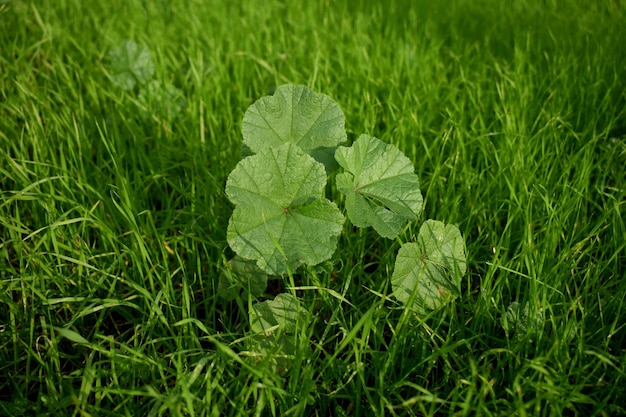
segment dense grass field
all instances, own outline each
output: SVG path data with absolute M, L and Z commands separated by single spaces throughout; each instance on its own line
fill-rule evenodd
M 158 1 L 3 0 L 0 7 L 0 416 L 331 416 L 354 415 L 393 416 L 626 416 L 626 47 L 626 4 L 618 0 L 578 1 L 319 1 L 315 2 L 162 0 Z M 332 269 L 303 268 L 290 280 L 273 282 L 263 300 L 283 292 L 294 292 L 314 317 L 296 337 L 297 353 L 279 370 L 272 355 L 260 357 L 248 349 L 250 299 L 242 297 L 228 302 L 217 297 L 217 281 L 232 253 L 226 241 L 226 226 L 233 207 L 224 194 L 225 179 L 241 157 L 241 121 L 247 106 L 284 83 L 304 84 L 335 99 L 345 113 L 349 140 L 364 132 L 396 145 L 414 162 L 425 200 L 424 218 L 410 224 L 397 240 L 381 239 L 373 231 L 344 228 Z M 466 241 L 468 265 L 461 298 L 425 317 L 414 315 L 391 296 L 390 278 L 400 241 L 411 241 L 426 217 L 458 225 Z M 178 91 L 180 109 L 146 105 L 137 86 L 127 91 L 112 81 L 109 52 L 127 39 L 150 50 L 155 69 L 153 79 Z M 519 325 L 505 329 L 505 316 L 520 307 Z M 289 290 L 291 283 L 308 290 Z

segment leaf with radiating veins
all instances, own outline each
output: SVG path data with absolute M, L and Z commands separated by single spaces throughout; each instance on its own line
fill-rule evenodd
M 326 182 L 326 173 L 323 165 L 305 153 L 292 143 L 287 143 L 276 148 L 268 148 L 239 162 L 229 176 L 226 186 L 226 195 L 236 206 L 230 219 L 227 231 L 227 240 L 232 249 L 243 258 L 256 260 L 259 267 L 270 275 L 284 275 L 295 270 L 301 264 L 315 265 L 330 258 L 335 251 L 338 237 L 341 231 L 344 219 L 336 205 L 323 197 L 323 192 Z
M 421 227 L 418 235 L 417 242 L 404 244 L 399 250 L 393 274 L 391 280 L 393 295 L 400 301 L 416 311 L 424 314 L 454 300 L 460 294 L 461 278 L 466 271 L 465 244 L 458 228 L 435 220 L 427 220 Z
M 359 137 L 351 147 L 339 147 L 335 154 L 335 158 L 345 171 L 336 176 L 337 187 L 346 197 L 346 208 L 349 219 L 356 227 L 373 227 L 381 236 L 392 239 L 397 237 L 408 221 L 415 221 L 422 208 L 423 199 L 419 187 L 419 182 L 412 163 L 399 149 L 376 138 L 364 134 Z
M 150 52 L 145 46 L 136 43 L 130 40 L 127 40 L 109 50 L 109 70 L 112 82 L 125 90 L 132 90 L 137 83 L 144 84 L 150 80 L 155 71 Z
M 328 96 L 314 91 L 303 85 L 283 85 L 276 89 L 273 95 L 260 98 L 248 108 L 244 115 L 242 127 L 243 144 L 248 147 L 252 152 L 257 153 L 270 147 L 276 147 L 288 142 L 296 144 L 306 153 L 314 157 L 318 162 L 322 162 L 329 169 L 335 163 L 332 156 L 336 147 L 347 141 L 347 134 L 345 130 L 345 117 L 339 105 Z

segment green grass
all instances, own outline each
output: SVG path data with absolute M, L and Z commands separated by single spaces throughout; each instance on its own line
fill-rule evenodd
M 73 0 L 5 1 L 0 4 L 0 416 L 74 416 L 382 415 L 389 416 L 500 415 L 626 415 L 626 226 L 624 221 L 626 146 L 626 4 L 621 1 L 521 1 L 510 4 L 493 0 L 437 2 L 247 2 L 175 0 L 98 2 Z M 334 98 L 345 112 L 350 139 L 363 132 L 395 144 L 414 161 L 425 198 L 425 217 L 457 224 L 466 240 L 469 266 L 460 300 L 425 318 L 416 318 L 393 299 L 389 282 L 400 241 L 379 240 L 370 230 L 342 235 L 334 271 L 303 269 L 295 284 L 321 288 L 296 292 L 315 319 L 301 331 L 296 355 L 286 373 L 276 373 L 270 359 L 256 361 L 246 349 L 249 301 L 223 302 L 216 295 L 217 277 L 231 254 L 224 236 L 232 208 L 223 191 L 226 177 L 239 159 L 242 114 L 253 101 L 287 82 L 305 84 Z M 106 75 L 107 52 L 126 38 L 148 47 L 156 64 L 155 78 L 180 88 L 188 104 L 176 120 L 143 116 L 136 91 L 122 92 Z M 530 306 L 527 332 L 505 333 L 500 321 L 512 302 Z M 402 241 L 411 240 L 420 227 L 418 222 L 403 232 Z M 275 283 L 267 297 L 287 290 L 288 283 Z M 340 301 L 321 287 L 341 293 L 350 304 Z

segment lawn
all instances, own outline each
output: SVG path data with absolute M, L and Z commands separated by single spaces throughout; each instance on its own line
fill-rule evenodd
M 626 48 L 626 4 L 622 0 L 426 1 L 240 1 L 162 0 L 158 1 L 0 0 L 0 416 L 349 416 L 607 416 L 626 415 Z M 226 180 L 242 156 L 242 119 L 248 106 L 285 84 L 305 85 L 334 99 L 343 110 L 349 143 L 365 132 L 397 147 L 413 162 L 424 199 L 424 213 L 395 239 L 382 239 L 371 229 L 356 229 L 346 220 L 334 257 L 320 266 L 304 266 L 288 277 L 272 280 L 262 296 L 219 297 L 219 280 L 233 256 L 226 233 L 233 206 L 225 192 Z M 467 268 L 458 299 L 426 314 L 417 314 L 393 297 L 390 279 L 401 243 L 414 241 L 425 218 L 457 225 L 466 243 Z M 292 337 L 294 351 L 286 358 L 278 348 L 262 354 L 253 350 L 250 312 L 255 305 L 281 294 L 294 294 L 308 316 Z M 126 85 L 119 79 L 113 56 L 128 41 L 147 52 L 153 68 Z M 331 182 L 325 193 L 339 196 Z

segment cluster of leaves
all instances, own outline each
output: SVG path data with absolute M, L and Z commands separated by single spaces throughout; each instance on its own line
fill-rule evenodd
M 302 265 L 316 265 L 331 259 L 336 252 L 338 239 L 343 229 L 344 215 L 338 206 L 323 195 L 329 175 L 338 169 L 334 185 L 345 197 L 345 212 L 352 225 L 361 228 L 371 227 L 383 238 L 396 239 L 407 224 L 420 218 L 423 200 L 412 162 L 397 148 L 365 133 L 348 147 L 344 115 L 339 105 L 327 96 L 300 85 L 283 85 L 271 96 L 263 97 L 250 106 L 244 115 L 242 127 L 243 145 L 251 154 L 240 161 L 228 177 L 225 192 L 235 207 L 227 228 L 227 242 L 236 254 L 220 278 L 219 291 L 224 298 L 232 299 L 242 294 L 256 298 L 264 293 L 268 278 L 290 276 Z M 429 219 L 421 227 L 416 242 L 406 243 L 400 248 L 391 282 L 394 297 L 417 313 L 425 313 L 452 301 L 460 294 L 461 279 L 466 269 L 464 241 L 457 227 Z M 290 350 L 285 338 L 295 332 L 294 323 L 306 317 L 296 297 L 290 294 L 280 294 L 276 299 L 253 304 L 250 313 L 252 335 L 262 334 L 265 342 L 270 334 L 280 335 L 273 341 L 282 347 L 281 351 L 288 354 Z M 256 348 L 262 352 L 268 348 L 257 342 Z
M 171 84 L 165 84 L 153 78 L 155 72 L 155 68 L 150 51 L 144 46 L 130 40 L 126 40 L 110 50 L 108 54 L 108 75 L 112 82 L 117 86 L 126 91 L 132 91 L 138 86 L 137 104 L 145 115 L 159 119 L 174 119 L 182 110 L 186 104 L 182 92 Z

